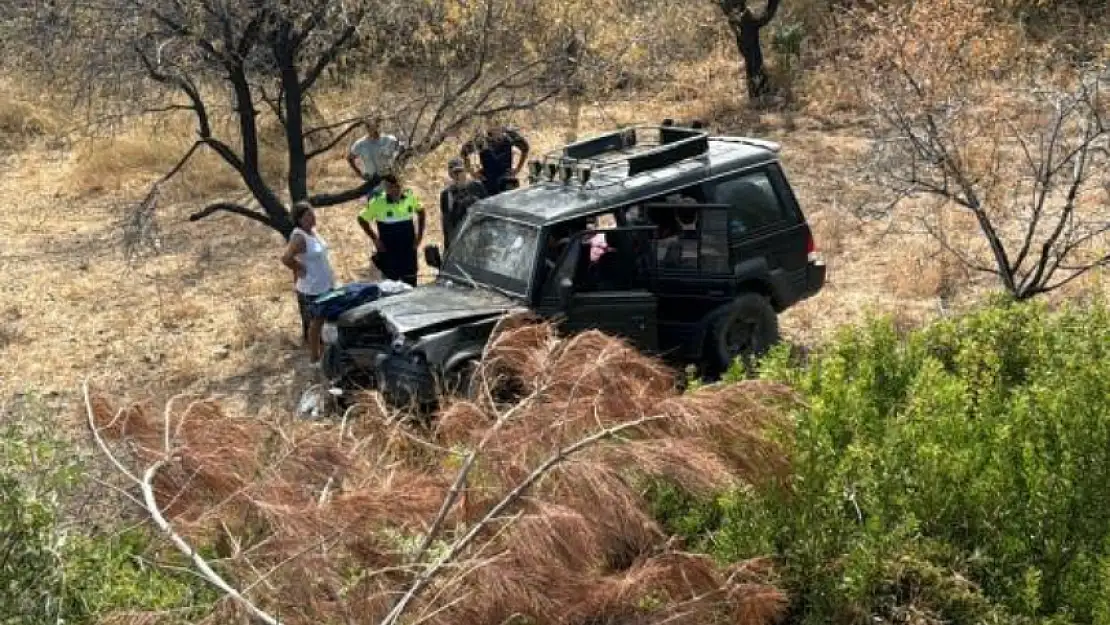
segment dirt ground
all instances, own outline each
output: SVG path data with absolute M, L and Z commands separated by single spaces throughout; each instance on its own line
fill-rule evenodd
M 219 397 L 252 413 L 287 411 L 308 382 L 290 273 L 279 262 L 281 238 L 262 226 L 232 215 L 218 215 L 198 223 L 185 218 L 200 205 L 212 176 L 194 175 L 178 185 L 177 198 L 158 209 L 162 253 L 130 266 L 124 259 L 122 243 L 125 207 L 143 196 L 151 177 L 88 168 L 89 152 L 38 145 L 0 160 L 0 195 L 9 200 L 0 216 L 0 231 L 5 234 L 0 256 L 0 397 L 33 392 L 55 397 L 60 404 L 74 406 L 83 379 L 121 396 L 160 399 L 179 392 Z M 812 347 L 843 326 L 874 314 L 892 314 L 905 324 L 916 324 L 972 303 L 991 283 L 983 278 L 953 275 L 936 259 L 934 247 L 925 239 L 889 234 L 884 224 L 861 224 L 851 212 L 870 192 L 854 175 L 855 156 L 868 145 L 857 129 L 829 128 L 814 121 L 766 115 L 747 118 L 732 130 L 782 141 L 783 160 L 829 264 L 829 281 L 822 293 L 785 313 L 780 320 L 786 340 Z M 368 278 L 368 245 L 355 220 L 357 202 L 319 210 L 321 232 L 329 241 L 340 280 Z M 411 181 L 429 209 L 429 241 L 439 239 L 437 194 L 450 147 L 429 159 Z M 583 133 L 664 113 L 661 105 L 589 107 L 583 111 Z M 537 150 L 551 147 L 564 138 L 558 115 L 540 113 L 518 122 Z M 315 188 L 338 188 L 352 181 L 340 150 L 316 170 Z M 1105 275 L 1093 274 L 1082 286 L 1106 291 Z M 421 280 L 430 280 L 434 273 L 423 267 Z

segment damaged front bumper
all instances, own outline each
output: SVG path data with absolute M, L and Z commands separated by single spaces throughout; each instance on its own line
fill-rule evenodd
M 324 351 L 321 369 L 331 384 L 347 396 L 361 390 L 375 390 L 380 392 L 388 404 L 396 408 L 418 408 L 435 402 L 438 390 L 434 373 L 420 353 L 407 352 L 399 346 L 374 346 L 343 349 L 337 344 L 330 344 Z

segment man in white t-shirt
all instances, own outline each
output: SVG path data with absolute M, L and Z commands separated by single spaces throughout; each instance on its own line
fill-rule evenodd
M 394 163 L 402 147 L 398 139 L 394 135 L 380 133 L 381 119 L 376 115 L 367 118 L 363 123 L 367 133 L 351 145 L 347 155 L 347 161 L 356 174 L 368 181 L 377 179 L 375 186 L 368 191 L 367 198 L 372 198 L 380 188 L 380 180 L 382 176 L 392 172 Z

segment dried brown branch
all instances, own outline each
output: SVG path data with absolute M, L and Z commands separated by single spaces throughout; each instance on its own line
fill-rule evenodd
M 729 614 L 765 624 L 782 613 L 782 596 L 768 577 L 759 582 L 718 570 L 709 560 L 675 552 L 641 498 L 641 479 L 666 478 L 702 494 L 743 481 L 773 485 L 788 475 L 782 449 L 765 434 L 787 426 L 777 403 L 795 401 L 787 389 L 763 382 L 708 387 L 681 396 L 673 387 L 673 373 L 622 342 L 595 332 L 561 339 L 550 326 L 507 317 L 488 344 L 478 369 L 481 392 L 475 400 L 451 399 L 427 441 L 374 401 L 358 406 L 341 427 L 317 422 L 275 422 L 224 415 L 214 402 L 173 403 L 157 414 L 139 406 L 116 410 L 100 399 L 86 401 L 93 437 L 126 441 L 136 464 L 148 468 L 149 499 L 183 541 L 216 549 L 225 582 L 251 603 L 293 625 L 357 618 L 360 622 L 468 623 L 498 625 L 516 613 L 540 625 L 628 618 L 650 621 L 723 623 Z M 496 390 L 510 381 L 522 390 L 519 402 L 501 406 Z M 666 604 L 643 613 L 643 597 L 668 596 Z M 320 485 L 327 483 L 330 495 L 322 498 Z M 134 472 L 118 460 L 121 473 Z
M 166 412 L 165 456 L 152 464 L 144 471 L 141 478 L 126 468 L 115 456 L 104 440 L 95 422 L 95 415 L 89 393 L 88 382 L 84 381 L 83 392 L 88 427 L 101 451 L 112 464 L 125 476 L 141 489 L 144 508 L 160 531 L 168 538 L 181 553 L 187 557 L 204 579 L 247 610 L 251 615 L 269 625 L 279 625 L 279 621 L 258 608 L 224 580 L 191 545 L 177 533 L 163 515 L 154 493 L 153 481 L 162 467 L 173 460 L 169 442 L 169 406 Z

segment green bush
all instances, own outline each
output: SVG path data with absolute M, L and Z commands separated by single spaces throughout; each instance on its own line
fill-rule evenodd
M 903 336 L 885 319 L 845 333 L 802 367 L 792 362 L 785 348 L 774 351 L 763 364 L 763 376 L 790 383 L 806 397 L 806 409 L 795 418 L 792 452 L 795 473 L 788 492 L 733 492 L 709 502 L 695 502 L 674 486 L 656 485 L 653 495 L 657 512 L 669 527 L 725 561 L 775 553 L 793 592 L 795 615 L 801 623 L 860 622 L 877 617 L 897 621 L 912 613 L 955 622 L 1110 623 L 1110 315 L 1104 305 L 1053 312 L 1038 304 L 998 305 Z
M 130 529 L 111 535 L 89 534 L 78 519 L 67 521 L 63 502 L 85 484 L 85 459 L 59 436 L 47 412 L 34 397 L 24 399 L 17 410 L 0 410 L 0 625 L 40 625 L 48 623 L 93 624 L 104 616 L 117 611 L 161 612 L 184 619 L 212 604 L 216 595 L 193 576 L 152 566 L 139 557 L 151 549 L 149 538 L 142 529 Z

